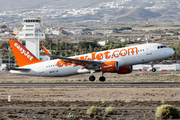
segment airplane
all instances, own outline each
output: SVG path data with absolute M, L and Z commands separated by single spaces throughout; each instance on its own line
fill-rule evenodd
M 95 81 L 96 78 L 93 74 L 94 72 L 101 71 L 103 75 L 98 80 L 102 82 L 106 80 L 107 79 L 103 76 L 105 72 L 106 73 L 111 73 L 124 74 L 131 73 L 133 69 L 132 70 L 132 65 L 146 63 L 152 61 L 164 59 L 169 57 L 173 55 L 174 54 L 174 50 L 165 46 L 165 45 L 158 43 L 150 43 L 138 45 L 127 47 L 96 52 L 80 55 L 69 57 L 64 57 L 52 55 L 44 46 L 43 49 L 45 50 L 46 54 L 53 58 L 57 58 L 56 59 L 47 61 L 42 61 L 38 59 L 28 50 L 17 40 L 15 39 L 13 40 L 9 40 L 9 42 L 19 67 L 11 68 L 10 73 L 15 74 L 25 75 L 36 76 L 44 76 L 53 77 L 57 76 L 57 77 L 74 75 L 77 74 L 87 73 L 91 73 L 90 77 L 89 78 L 90 81 Z M 156 70 L 152 65 L 152 71 L 155 72 Z

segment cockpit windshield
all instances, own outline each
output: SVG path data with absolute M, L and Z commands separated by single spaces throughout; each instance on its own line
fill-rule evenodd
M 167 48 L 166 46 L 162 45 L 157 47 L 158 49 Z

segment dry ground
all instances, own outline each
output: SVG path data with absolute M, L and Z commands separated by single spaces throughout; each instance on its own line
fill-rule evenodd
M 129 74 L 125 74 L 107 73 L 103 75 L 106 77 L 106 82 L 180 82 L 180 71 L 172 72 L 171 71 L 165 72 L 154 72 L 156 73 L 148 72 L 141 72 L 135 71 Z M 84 74 L 80 74 L 71 76 L 63 77 L 40 77 L 32 76 L 14 75 L 7 72 L 4 73 L 0 72 L 0 83 L 29 83 L 38 82 L 42 83 L 49 82 L 89 82 L 89 79 L 90 73 Z M 95 82 L 99 82 L 99 80 L 98 80 L 101 75 L 101 73 L 94 73 L 96 80 Z
M 10 109 L 0 109 L 0 119 L 6 119 L 10 118 L 23 119 L 66 119 L 69 112 L 75 113 L 75 119 L 84 119 L 82 120 L 91 119 L 98 119 L 107 120 L 111 119 L 136 120 L 154 120 L 155 116 L 155 110 L 120 110 L 114 115 L 107 115 L 104 110 L 99 114 L 92 117 L 92 118 L 86 114 L 87 109 L 72 109 L 72 107 L 90 107 L 91 105 L 95 105 L 101 107 L 106 107 L 110 106 L 117 107 L 138 107 L 142 108 L 149 107 L 156 107 L 162 104 L 170 104 L 176 107 L 180 107 L 180 88 L 176 87 L 163 87 L 159 88 L 147 87 L 117 87 L 113 86 L 107 87 L 47 87 L 49 86 L 43 87 L 0 87 L 0 107 L 68 107 L 68 109 Z M 107 81 L 105 82 L 180 82 L 179 72 L 158 72 L 154 73 L 148 72 L 141 73 L 137 72 L 133 72 L 133 73 L 125 75 L 109 74 L 105 74 Z M 8 73 L 0 73 L 0 83 L 15 83 L 20 82 L 24 83 L 43 82 L 89 82 L 88 80 L 89 74 L 82 75 L 78 75 L 66 77 L 38 77 L 26 76 L 12 75 Z M 101 100 L 107 100 L 109 103 L 102 104 Z M 9 94 L 11 97 L 11 102 L 7 101 Z M 99 73 L 94 74 L 98 78 L 101 74 Z

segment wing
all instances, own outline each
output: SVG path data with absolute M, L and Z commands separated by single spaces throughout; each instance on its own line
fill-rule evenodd
M 61 57 L 53 55 L 48 55 L 52 58 L 61 59 L 63 64 L 70 63 L 74 64 L 73 68 L 74 67 L 79 65 L 83 66 L 83 68 L 89 69 L 93 69 L 100 68 L 100 67 L 103 62 L 99 61 L 95 61 L 87 60 L 77 59 L 66 57 Z
M 41 46 L 45 52 L 48 56 L 54 59 L 61 59 L 62 63 L 62 64 L 71 63 L 75 65 L 73 67 L 80 65 L 84 67 L 81 69 L 93 69 L 94 70 L 100 68 L 100 67 L 103 62 L 99 61 L 86 60 L 78 59 L 71 58 L 67 57 L 56 56 L 51 54 L 42 44 Z

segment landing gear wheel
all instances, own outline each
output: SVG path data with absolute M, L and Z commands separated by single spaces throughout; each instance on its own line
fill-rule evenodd
M 103 82 L 107 79 L 103 76 L 101 76 L 99 79 L 99 81 Z
M 89 77 L 89 81 L 95 81 L 95 75 L 94 77 L 93 75 Z
M 156 69 L 154 68 L 152 68 L 152 72 L 156 72 Z

